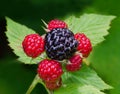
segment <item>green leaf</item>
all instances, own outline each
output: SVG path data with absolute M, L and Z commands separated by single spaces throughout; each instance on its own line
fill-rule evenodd
M 22 46 L 22 42 L 25 36 L 29 34 L 33 34 L 36 33 L 34 30 L 30 29 L 25 26 L 15 22 L 9 18 L 7 17 L 6 16 L 7 24 L 7 30 L 6 34 L 8 38 L 9 45 L 13 50 L 14 53 L 19 57 L 18 60 L 26 64 L 36 64 L 42 60 L 42 58 L 40 57 L 36 57 L 38 58 L 32 59 L 32 58 L 27 56 L 24 52 Z
M 98 89 L 100 90 L 111 89 L 112 89 L 112 87 L 108 85 L 98 76 L 96 72 L 88 67 L 89 66 L 83 65 L 81 69 L 78 71 L 71 73 L 73 72 L 69 73 L 68 72 L 64 73 L 62 77 L 63 77 L 63 83 L 68 84 L 68 83 L 72 83 L 79 84 L 77 83 L 84 85 L 89 85 L 93 86 Z
M 79 90 L 80 94 L 106 94 L 100 91 L 94 87 L 89 85 L 85 85 L 79 88 Z
M 83 65 L 81 69 L 79 71 L 75 72 L 65 72 L 62 76 L 63 86 L 54 92 L 54 94 L 67 94 L 69 91 L 69 94 L 106 94 L 100 91 L 102 90 L 103 92 L 103 90 L 108 89 L 112 89 L 112 87 L 108 85 L 98 76 L 96 72 L 88 67 L 89 66 Z
M 82 17 L 77 18 L 74 16 L 72 16 L 65 20 L 65 21 L 68 25 L 69 29 L 73 31 L 75 33 L 81 32 L 86 34 L 89 39 L 90 37 L 91 43 L 92 41 L 92 46 L 94 46 L 99 43 L 105 40 L 104 37 L 105 36 L 109 33 L 108 32 L 107 30 L 111 27 L 110 26 L 111 21 L 116 17 L 114 16 L 99 15 L 97 14 L 85 14 L 81 16 Z
M 106 94 L 102 92 L 94 87 L 90 85 L 86 85 L 72 84 L 71 83 L 67 85 L 69 86 L 67 87 L 64 86 L 54 92 L 54 94 L 68 94 L 69 91 L 69 94 Z

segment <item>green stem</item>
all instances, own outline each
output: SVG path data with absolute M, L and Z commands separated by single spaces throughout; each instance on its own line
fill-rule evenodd
M 30 94 L 37 84 L 38 82 L 38 75 L 36 75 L 32 83 L 26 93 L 26 94 Z
M 49 91 L 44 83 L 40 80 L 38 82 L 42 84 L 48 93 L 49 94 L 51 94 L 51 91 Z M 53 94 L 53 93 L 52 92 L 52 94 Z
M 37 84 L 39 83 L 43 85 L 48 93 L 49 94 L 54 94 L 50 92 L 47 88 L 43 82 L 39 77 L 40 76 L 36 75 L 32 83 L 26 93 L 27 94 L 31 94 L 31 93 Z
M 53 91 L 50 91 L 50 94 L 54 94 Z
M 87 59 L 84 58 L 83 61 L 85 64 L 89 66 L 90 64 L 89 60 L 88 62 Z

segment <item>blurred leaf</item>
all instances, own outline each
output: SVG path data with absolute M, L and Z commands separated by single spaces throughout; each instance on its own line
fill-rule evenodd
M 106 94 L 102 92 L 94 87 L 90 85 L 84 85 L 80 86 L 79 84 L 71 84 L 71 83 L 67 85 L 70 85 L 66 88 L 67 87 L 62 87 L 54 92 L 54 94 L 67 94 L 69 91 L 69 94 Z
M 9 18 L 6 18 L 7 22 L 7 30 L 6 34 L 8 38 L 9 44 L 9 45 L 13 50 L 14 53 L 19 57 L 18 60 L 26 64 L 36 64 L 42 60 L 42 58 L 40 57 L 36 57 L 38 58 L 32 59 L 32 58 L 27 56 L 24 52 L 22 46 L 22 42 L 25 36 L 29 34 L 33 34 L 36 33 L 34 30 L 30 29 L 25 26 L 15 22 Z
M 75 33 L 81 32 L 86 34 L 90 39 L 92 43 L 92 46 L 94 46 L 103 41 L 104 41 L 104 35 L 105 37 L 108 33 L 107 30 L 111 27 L 109 26 L 111 22 L 115 17 L 116 16 L 97 15 L 99 14 L 86 14 L 82 15 L 80 18 L 76 18 L 75 16 L 72 16 L 65 20 L 65 21 L 68 25 L 70 30 L 71 30 Z
M 67 84 L 68 83 L 76 83 L 77 84 L 78 83 L 84 85 L 91 85 L 95 87 L 100 90 L 111 89 L 112 87 L 108 85 L 98 76 L 96 72 L 88 67 L 89 66 L 83 65 L 85 66 L 81 66 L 83 67 L 78 71 L 71 73 L 73 72 L 69 73 L 67 72 L 63 74 L 63 82 Z

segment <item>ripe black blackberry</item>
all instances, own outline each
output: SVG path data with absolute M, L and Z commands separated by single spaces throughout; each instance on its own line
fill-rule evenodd
M 56 28 L 52 30 L 50 31 L 52 32 L 48 32 L 45 37 L 45 46 L 46 54 L 47 54 L 49 58 L 57 60 L 61 60 L 70 58 L 74 53 L 76 51 L 78 43 L 76 39 L 75 41 L 74 35 L 71 31 L 66 28 Z

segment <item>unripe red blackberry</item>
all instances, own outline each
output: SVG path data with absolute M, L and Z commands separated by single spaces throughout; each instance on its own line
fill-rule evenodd
M 65 28 L 56 28 L 52 30 L 50 31 L 52 32 L 48 32 L 45 37 L 45 46 L 46 54 L 47 54 L 49 58 L 57 60 L 61 60 L 70 58 L 75 52 L 77 48 L 78 43 L 76 39 L 75 41 L 74 35 L 71 31 Z
M 79 70 L 81 68 L 82 60 L 82 59 L 79 54 L 77 55 L 75 55 L 69 59 L 69 62 L 66 66 L 67 71 L 71 71 L 71 72 Z
M 78 40 L 79 43 L 78 44 L 77 50 L 81 52 L 79 53 L 82 53 L 83 57 L 87 57 L 90 53 L 92 50 L 92 45 L 89 38 L 84 34 L 82 33 L 78 33 L 74 35 L 76 40 Z
M 39 77 L 44 81 L 47 82 L 54 82 L 58 80 L 61 76 L 63 74 L 62 67 L 60 63 L 54 60 L 50 60 L 46 59 L 44 60 L 39 63 L 38 70 Z
M 55 20 L 51 20 L 48 24 L 48 28 L 47 26 L 48 30 L 51 30 L 57 28 L 67 28 L 67 24 L 63 21 L 57 19 L 53 19 Z
M 22 43 L 22 45 L 23 49 L 27 56 L 34 58 L 40 55 L 44 50 L 45 42 L 44 44 L 44 39 L 40 36 L 37 34 L 30 34 L 26 36 L 25 37 Z
M 55 90 L 59 88 L 62 84 L 62 79 L 61 78 L 56 81 L 54 82 L 45 82 L 46 87 L 50 90 Z

